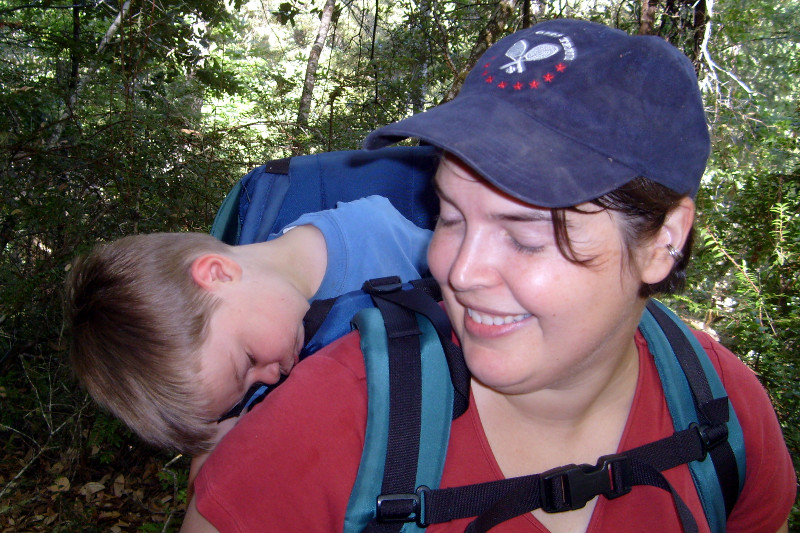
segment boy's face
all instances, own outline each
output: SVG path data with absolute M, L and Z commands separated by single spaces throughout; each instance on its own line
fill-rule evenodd
M 214 420 L 225 413 L 239 401 L 254 383 L 274 384 L 297 363 L 304 339 L 303 318 L 309 307 L 308 302 L 298 290 L 278 274 L 264 275 L 260 272 L 258 277 L 244 277 L 219 296 L 220 301 L 209 322 L 209 334 L 200 351 L 201 365 L 200 382 L 208 394 Z

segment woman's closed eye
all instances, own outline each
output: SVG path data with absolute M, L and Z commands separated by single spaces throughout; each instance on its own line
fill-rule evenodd
M 436 223 L 437 227 L 448 228 L 453 227 L 460 223 L 463 220 L 456 218 L 446 218 L 439 216 Z
M 507 228 L 504 232 L 506 238 L 516 252 L 527 254 L 534 254 L 543 251 L 545 247 L 546 240 L 541 231 L 538 227 L 528 227 L 530 223 L 525 223 L 517 227 Z
M 464 221 L 463 215 L 454 207 L 450 204 L 445 202 L 441 202 L 440 211 L 436 216 L 436 226 L 445 228 L 452 227 Z
M 535 254 L 543 251 L 544 247 L 543 245 L 528 245 L 520 243 L 520 242 L 512 237 L 509 237 L 512 245 L 516 251 L 525 254 Z

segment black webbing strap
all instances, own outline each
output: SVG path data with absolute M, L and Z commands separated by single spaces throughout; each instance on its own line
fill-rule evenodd
M 469 524 L 465 531 L 469 533 L 485 533 L 495 526 L 513 517 L 530 512 L 531 508 L 545 507 L 540 502 L 558 503 L 568 501 L 572 498 L 577 498 L 578 507 L 571 505 L 564 509 L 550 508 L 548 512 L 560 512 L 582 507 L 590 500 L 596 496 L 598 491 L 608 499 L 613 499 L 628 493 L 632 487 L 626 483 L 632 481 L 634 485 L 648 485 L 657 487 L 670 492 L 675 503 L 685 533 L 698 533 L 698 527 L 688 507 L 662 474 L 649 465 L 642 462 L 619 456 L 609 456 L 600 460 L 599 466 L 593 467 L 588 465 L 565 467 L 539 476 L 538 490 L 522 484 L 506 494 L 494 505 L 481 514 L 476 520 Z M 576 472 L 592 483 L 574 483 Z M 580 491 L 592 487 L 588 492 Z
M 303 318 L 304 334 L 304 347 L 308 344 L 322 325 L 331 309 L 336 302 L 337 298 L 328 298 L 330 299 L 316 300 L 312 301 L 309 309 Z
M 392 302 L 404 308 L 420 314 L 426 317 L 436 330 L 444 352 L 450 372 L 452 382 L 454 389 L 453 419 L 457 418 L 467 410 L 469 403 L 470 374 L 465 362 L 460 348 L 452 340 L 452 327 L 447 315 L 435 300 L 430 297 L 429 289 L 413 290 L 401 290 L 388 290 L 378 293 L 380 299 Z M 384 280 L 373 280 L 367 283 L 377 283 Z M 369 293 L 371 289 L 363 289 Z
M 689 340 L 676 323 L 667 316 L 654 302 L 650 301 L 646 306 L 666 335 L 686 376 L 694 400 L 701 426 L 704 430 L 704 436 L 707 440 L 706 446 L 710 454 L 721 488 L 725 505 L 726 517 L 730 515 L 739 495 L 739 482 L 738 465 L 732 448 L 728 440 L 727 425 L 729 418 L 728 397 L 714 398 L 708 380 Z
M 672 494 L 685 533 L 697 532 L 697 524 L 688 508 L 660 472 L 691 461 L 703 459 L 706 453 L 704 440 L 697 426 L 652 443 L 619 454 L 602 457 L 596 465 L 567 465 L 543 473 L 465 486 L 434 490 L 422 489 L 417 491 L 424 512 L 416 518 L 421 526 L 475 516 L 479 517 L 466 530 L 475 533 L 485 532 L 500 523 L 539 508 L 551 513 L 579 509 L 599 494 L 611 499 L 627 494 L 636 485 L 651 485 L 668 491 Z
M 399 279 L 384 279 L 365 283 L 364 290 L 371 295 L 383 318 L 387 334 L 389 374 L 389 414 L 387 451 L 381 490 L 381 494 L 400 494 L 409 492 L 415 488 L 419 449 L 419 437 L 421 429 L 422 387 L 420 347 L 420 330 L 414 312 L 384 298 L 384 293 L 400 289 Z M 364 530 L 370 532 L 398 532 L 403 526 L 403 522 L 378 522 L 374 519 Z M 406 500 L 396 499 L 383 504 L 389 506 L 403 506 Z M 388 515 L 404 514 L 405 509 L 383 509 Z
M 437 302 L 442 301 L 442 295 L 441 288 L 433 277 L 426 277 L 408 282 L 415 288 L 422 291 L 432 299 Z
M 307 345 L 318 331 L 324 322 L 330 311 L 338 299 L 338 297 L 312 301 L 309 309 L 303 319 L 304 329 L 304 345 Z M 435 301 L 441 300 L 441 290 L 434 278 L 428 277 L 415 280 L 409 282 L 414 288 L 419 289 Z M 383 278 L 383 280 L 395 281 L 398 278 Z M 275 162 L 284 160 L 276 160 Z M 288 164 L 288 158 L 286 158 Z

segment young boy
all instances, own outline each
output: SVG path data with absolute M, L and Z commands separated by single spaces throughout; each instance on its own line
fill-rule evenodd
M 68 316 L 72 329 L 72 363 L 77 375 L 96 401 L 122 420 L 145 441 L 194 455 L 211 449 L 233 423 L 216 423 L 256 383 L 274 384 L 297 363 L 304 341 L 303 319 L 311 300 L 330 298 L 359 288 L 366 279 L 395 275 L 406 281 L 427 273 L 426 250 L 432 233 L 409 222 L 383 197 L 373 196 L 302 217 L 266 242 L 233 247 L 202 233 L 161 233 L 126 237 L 99 247 L 76 260 L 67 280 Z

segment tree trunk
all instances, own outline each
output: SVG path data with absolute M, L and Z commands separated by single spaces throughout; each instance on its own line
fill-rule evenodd
M 49 146 L 56 146 L 60 139 L 64 126 L 65 121 L 71 117 L 75 105 L 87 81 L 98 72 L 99 68 L 96 63 L 81 77 L 76 75 L 75 79 L 70 81 L 70 86 L 72 90 L 68 97 L 66 106 L 59 119 L 49 140 Z M 110 41 L 116 34 L 120 26 L 122 21 L 130 8 L 130 0 L 126 0 L 115 19 L 100 42 L 94 56 L 99 56 L 104 52 Z
M 373 107 L 372 120 L 375 124 L 379 100 L 379 74 L 377 65 L 375 61 L 376 42 L 378 25 L 380 17 L 380 0 L 375 0 L 375 9 L 372 28 L 370 50 L 370 65 L 374 74 L 373 79 L 373 88 L 374 92 L 373 101 Z
M 705 35 L 707 19 L 706 11 L 708 2 L 705 0 L 699 0 L 695 2 L 689 2 L 685 1 L 679 3 L 687 6 L 689 15 L 682 25 L 692 46 L 692 51 L 691 58 L 698 69 L 702 52 L 702 47 Z M 668 15 L 672 12 L 680 14 L 682 11 L 679 6 L 674 6 L 672 10 L 664 10 Z M 669 1 L 666 7 L 671 7 Z
M 81 6 L 76 3 L 73 7 L 73 42 L 70 48 L 70 56 L 71 66 L 69 84 L 68 83 L 69 94 L 73 94 L 78 82 L 81 58 L 80 49 L 81 27 Z
M 414 82 L 411 88 L 409 96 L 410 96 L 412 113 L 416 114 L 425 110 L 426 99 L 425 96 L 428 90 L 428 86 L 425 80 L 427 80 L 430 56 L 428 50 L 420 58 L 418 70 L 414 73 Z M 419 7 L 420 21 L 419 23 L 421 28 L 425 21 L 432 19 L 432 0 L 419 0 Z
M 658 4 L 658 0 L 642 0 L 642 12 L 638 34 L 643 35 L 654 35 L 655 31 L 654 27 L 655 21 L 655 15 Z
M 664 14 L 667 19 L 675 20 L 673 34 L 664 36 L 672 42 L 687 43 L 685 50 L 691 47 L 691 52 L 687 52 L 695 67 L 698 72 L 703 61 L 704 47 L 707 37 L 707 25 L 711 22 L 707 11 L 713 11 L 713 0 L 667 0 L 664 7 Z
M 292 144 L 292 155 L 299 155 L 303 150 L 303 144 L 301 141 L 303 133 L 307 128 L 315 80 L 319 59 L 330 27 L 335 5 L 335 0 L 326 0 L 323 10 L 317 35 L 309 56 L 303 90 L 300 101 L 296 126 L 296 133 Z

